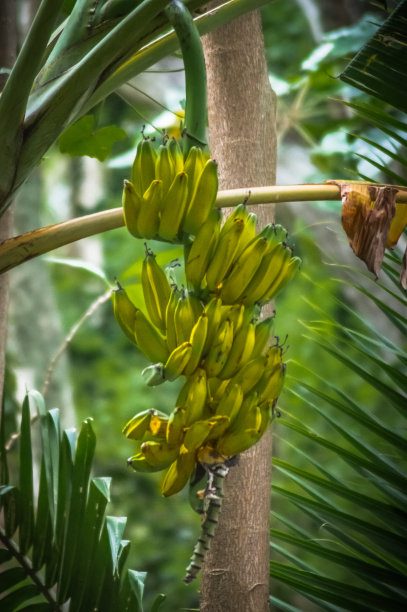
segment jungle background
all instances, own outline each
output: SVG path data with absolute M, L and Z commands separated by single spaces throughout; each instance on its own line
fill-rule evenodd
M 20 407 L 27 387 L 43 391 L 48 408 L 59 406 L 64 427 L 78 426 L 85 417 L 92 417 L 97 440 L 94 474 L 113 477 L 109 514 L 129 517 L 125 536 L 133 542 L 128 564 L 134 569 L 148 571 L 146 603 L 159 591 L 168 595 L 162 610 L 197 609 L 199 585 L 184 586 L 182 579 L 199 527 L 199 518 L 190 508 L 187 491 L 166 501 L 158 495 L 158 476 L 133 473 L 125 464 L 133 445 L 121 434 L 122 426 L 137 412 L 151 407 L 170 412 L 180 386 L 175 383 L 151 390 L 142 382 L 141 371 L 147 361 L 122 334 L 114 319 L 110 300 L 102 298 L 116 279 L 136 294 L 145 246 L 122 228 L 77 242 L 12 270 L 5 400 L 8 436 L 17 430 Z M 289 230 L 289 242 L 303 261 L 302 273 L 276 301 L 275 335 L 286 339 L 288 367 L 287 383 L 278 405 L 282 418 L 273 422 L 273 454 L 277 459 L 273 475 L 273 528 L 281 529 L 281 518 L 304 531 L 315 527 L 315 517 L 302 513 L 277 487 L 298 491 L 285 466 L 297 454 L 299 466 L 323 465 L 338 483 L 348 482 L 350 489 L 369 494 L 371 486 L 362 473 L 349 475 L 348 463 L 283 422 L 289 421 L 337 441 L 336 422 L 385 459 L 393 452 L 370 431 L 309 390 L 316 386 L 322 395 L 335 385 L 343 395 L 341 402 L 365 407 L 373 417 L 385 417 L 387 426 L 396 432 L 405 426 L 399 412 L 385 406 L 382 389 L 356 371 L 356 366 L 380 379 L 383 362 L 406 349 L 404 298 L 399 296 L 390 258 L 377 284 L 353 255 L 340 225 L 341 202 L 280 204 L 276 208 L 276 220 Z M 310 0 L 275 0 L 261 10 L 270 81 L 278 97 L 278 161 L 277 184 L 320 182 L 331 178 L 352 179 L 368 178 L 380 182 L 405 181 L 405 166 L 359 136 L 405 157 L 405 146 L 388 144 L 389 136 L 341 102 L 367 103 L 368 96 L 337 78 L 352 58 L 387 16 L 384 3 Z M 114 125 L 125 131 L 105 160 L 61 153 L 62 144 L 54 146 L 16 197 L 25 204 L 15 206 L 15 234 L 74 217 L 120 206 L 123 179 L 127 178 L 142 129 L 160 139 L 163 131 L 178 134 L 184 98 L 182 60 L 175 54 L 134 80 L 93 110 L 95 128 Z M 308 610 L 321 609 L 317 600 L 307 600 L 294 589 L 273 577 L 271 591 L 278 608 Z M 316 566 L 338 582 L 359 585 L 351 569 L 317 560 Z M 181 252 L 150 242 L 162 265 L 178 257 Z M 365 355 L 347 332 L 352 329 L 353 338 L 371 334 L 371 355 Z M 35 3 L 20 1 L 20 28 L 23 33 Z M 315 539 L 328 541 L 332 536 L 316 527 Z M 310 551 L 299 554 L 305 566 L 312 565 Z M 272 559 L 280 562 L 284 554 L 275 544 Z M 354 501 L 346 499 L 343 506 L 352 514 Z M 333 421 L 326 421 L 318 411 L 328 411 Z M 336 348 L 330 355 L 318 341 Z M 380 112 L 387 106 L 376 99 L 374 103 Z M 80 325 L 70 339 L 68 334 L 79 321 Z M 406 248 L 403 236 L 399 244 L 400 253 Z M 386 318 L 385 307 L 392 311 Z

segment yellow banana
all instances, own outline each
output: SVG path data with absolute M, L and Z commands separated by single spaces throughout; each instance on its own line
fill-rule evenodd
M 125 426 L 122 431 L 126 436 L 128 438 L 137 440 L 141 440 L 146 432 L 148 431 L 150 422 L 153 415 L 155 411 L 152 408 L 147 410 L 143 411 L 133 417 Z
M 167 146 L 163 145 L 160 145 L 157 151 L 157 157 L 155 165 L 155 178 L 162 181 L 162 188 L 163 198 L 165 199 L 172 183 L 175 175 L 175 171 L 174 164 L 171 154 Z
M 236 219 L 232 226 L 226 231 L 222 228 L 220 232 L 216 248 L 209 264 L 206 274 L 206 278 L 208 289 L 212 292 L 217 290 L 227 275 L 235 260 L 235 256 L 241 235 L 244 229 L 244 222 L 240 219 Z
M 132 303 L 124 289 L 119 285 L 119 289 L 112 291 L 112 296 L 114 315 L 123 332 L 132 342 L 136 343 L 134 331 L 134 327 L 137 309 L 133 303 Z
M 171 465 L 165 474 L 162 482 L 160 488 L 161 493 L 166 497 L 170 496 L 180 491 L 187 483 L 195 467 L 196 463 L 195 452 L 189 452 L 185 451 L 180 453 L 176 460 Z
M 166 439 L 168 444 L 173 446 L 180 445 L 183 439 L 184 433 L 184 429 L 186 421 L 186 412 L 185 408 L 179 406 L 172 412 L 168 420 L 166 434 Z
M 186 411 L 186 426 L 190 426 L 194 422 L 203 418 L 207 397 L 207 379 L 205 370 L 201 369 L 197 369 L 193 375 L 189 379 L 189 383 L 186 389 L 187 395 L 183 403 Z
M 166 435 L 167 427 L 169 419 L 168 415 L 155 413 L 151 417 L 149 425 L 149 430 L 154 438 L 166 439 Z
M 150 465 L 154 466 L 161 469 L 164 469 L 170 465 L 176 458 L 179 452 L 179 448 L 177 446 L 173 447 L 164 442 L 148 441 L 150 442 L 144 442 L 141 446 L 141 451 Z
M 177 340 L 175 324 L 175 310 L 178 303 L 179 298 L 179 294 L 176 288 L 172 288 L 171 292 L 170 297 L 167 304 L 165 320 L 166 320 L 166 329 L 167 345 L 170 352 L 172 352 L 177 346 Z
M 184 214 L 188 195 L 188 175 L 184 172 L 179 172 L 175 177 L 167 193 L 164 197 L 159 226 L 159 236 L 165 240 L 172 241 L 177 237 Z
M 225 416 L 229 417 L 232 424 L 238 414 L 243 402 L 243 398 L 244 398 L 242 389 L 239 384 L 230 385 L 220 400 L 218 405 L 216 409 L 215 415 Z
M 233 343 L 233 325 L 227 318 L 220 326 L 218 331 L 215 336 L 214 342 L 205 359 L 205 367 L 208 377 L 216 376 L 220 373 L 226 362 Z
M 240 304 L 235 304 L 225 308 L 222 314 L 222 320 L 225 320 L 227 318 L 233 323 L 235 336 L 236 336 L 241 327 L 245 317 L 245 309 L 244 305 Z
M 147 239 L 152 239 L 157 235 L 159 226 L 159 215 L 162 204 L 162 180 L 153 180 L 143 195 L 140 209 L 137 220 L 137 231 L 140 236 Z
M 164 369 L 164 376 L 166 380 L 172 381 L 182 375 L 185 368 L 191 356 L 192 350 L 192 345 L 188 342 L 184 342 L 173 350 L 169 356 L 165 364 Z
M 208 353 L 213 344 L 221 322 L 222 316 L 222 303 L 219 298 L 213 297 L 205 307 L 205 312 L 208 318 L 208 325 L 207 336 L 203 352 L 204 357 Z
M 189 341 L 192 347 L 191 357 L 183 373 L 187 376 L 191 375 L 198 367 L 202 357 L 203 349 L 205 345 L 208 327 L 208 318 L 205 312 L 198 318 L 198 320 L 192 329 Z
M 132 235 L 137 238 L 141 237 L 138 231 L 138 219 L 142 205 L 142 197 L 137 192 L 132 182 L 126 180 L 124 182 L 122 199 L 124 219 L 127 228 Z
M 143 293 L 147 311 L 153 324 L 164 334 L 166 330 L 166 312 L 171 293 L 171 288 L 164 272 L 158 264 L 152 251 L 146 248 L 146 255 L 142 265 L 142 270 L 141 277 Z
M 250 359 L 255 343 L 255 325 L 251 324 L 242 325 L 235 337 L 230 351 L 228 357 L 224 366 L 219 374 L 220 377 L 226 379 L 230 378 Z
M 138 452 L 138 453 L 127 460 L 127 464 L 131 466 L 135 470 L 144 473 L 151 473 L 159 471 L 166 468 L 161 467 L 153 466 L 149 463 L 145 457 L 142 452 Z
M 288 263 L 281 268 L 278 277 L 277 277 L 263 296 L 260 301 L 268 301 L 275 297 L 291 280 L 297 272 L 301 264 L 301 259 L 297 257 L 292 257 L 288 262 Z
M 165 363 L 169 355 L 169 353 L 165 339 L 153 325 L 140 309 L 136 309 L 134 327 L 134 332 L 137 345 L 147 358 L 153 363 L 158 362 Z
M 243 292 L 252 279 L 261 263 L 264 254 L 268 247 L 267 239 L 258 237 L 251 242 L 243 251 L 236 260 L 231 271 L 223 282 L 221 287 L 220 296 L 224 304 L 232 304 L 236 302 L 238 298 Z
M 216 247 L 218 241 L 220 229 L 220 221 L 221 215 L 219 209 L 213 209 L 205 222 L 197 233 L 185 262 L 185 273 L 188 286 L 192 286 L 193 288 L 200 289 L 210 261 Z
M 174 312 L 174 321 L 178 345 L 184 342 L 189 341 L 192 330 L 195 324 L 195 313 L 190 299 L 183 293 L 179 299 Z
M 252 354 L 252 358 L 257 357 L 262 354 L 267 345 L 270 341 L 274 325 L 275 316 L 271 316 L 264 319 L 256 324 L 255 329 L 255 342 Z
M 206 163 L 200 176 L 196 184 L 190 201 L 188 205 L 182 227 L 184 232 L 192 234 L 196 236 L 200 229 L 207 219 L 215 203 L 218 189 L 218 184 L 217 163 L 213 160 L 209 159 Z

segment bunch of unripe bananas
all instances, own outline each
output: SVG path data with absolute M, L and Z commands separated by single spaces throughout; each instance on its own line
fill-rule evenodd
M 170 282 L 147 245 L 141 275 L 145 312 L 132 302 L 122 287 L 113 293 L 114 314 L 121 328 L 152 363 L 141 373 L 150 387 L 182 377 L 186 378 L 171 416 L 152 409 L 137 414 L 124 428 L 124 433 L 139 444 L 138 452 L 128 461 L 135 470 L 146 472 L 166 470 L 161 485 L 161 494 L 168 496 L 180 491 L 188 481 L 198 463 L 205 465 L 221 464 L 255 444 L 266 430 L 284 381 L 285 367 L 278 342 L 271 346 L 273 317 L 259 320 L 262 305 L 275 296 L 295 274 L 300 262 L 286 245 L 286 232 L 281 226 L 269 225 L 256 235 L 256 215 L 248 212 L 245 204 L 238 205 L 222 226 L 220 213 L 215 207 L 217 180 L 207 178 L 217 165 L 205 158 L 199 149 L 191 149 L 184 163 L 180 147 L 172 141 L 154 151 L 151 142 L 144 140 L 139 147 L 133 167 L 132 183 L 125 183 L 123 200 L 126 224 L 133 235 L 144 238 L 160 236 L 166 240 L 181 241 L 185 244 L 185 285 L 180 288 Z M 146 197 L 155 183 L 164 184 L 164 173 L 168 196 L 153 206 L 154 229 L 145 233 L 147 212 L 151 203 Z M 188 195 L 176 189 L 181 174 L 187 175 Z M 199 199 L 203 210 L 194 207 Z M 172 176 L 167 172 L 171 160 Z M 196 170 L 189 174 L 192 164 Z M 170 233 L 171 218 L 174 225 Z

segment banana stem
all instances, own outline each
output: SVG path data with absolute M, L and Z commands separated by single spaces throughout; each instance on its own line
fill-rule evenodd
M 185 131 L 184 148 L 186 154 L 192 146 L 198 146 L 202 148 L 206 146 L 207 103 L 206 80 L 206 69 L 202 45 L 197 27 L 189 11 L 181 0 L 173 0 L 166 10 L 166 14 L 177 35 L 183 59 L 185 71 L 186 100 L 185 107 Z
M 183 582 L 189 583 L 195 579 L 201 568 L 206 554 L 210 547 L 211 541 L 215 534 L 216 529 L 221 511 L 224 494 L 224 480 L 229 470 L 225 465 L 218 465 L 212 470 L 208 470 L 209 479 L 208 483 L 208 487 L 205 493 L 208 494 L 209 500 L 208 507 L 203 521 L 201 527 L 201 532 L 193 551 L 190 561 L 186 571 L 186 576 Z
M 61 223 L 34 230 L 6 240 L 0 244 L 0 274 L 17 266 L 33 258 L 75 241 L 124 226 L 123 209 L 121 207 L 77 218 Z M 235 206 L 247 198 L 250 205 L 295 202 L 337 201 L 341 199 L 339 186 L 335 184 L 311 184 L 307 185 L 298 185 L 257 187 L 219 191 L 216 202 L 218 208 Z M 407 204 L 407 192 L 404 187 L 399 187 L 399 191 L 396 197 L 396 203 Z

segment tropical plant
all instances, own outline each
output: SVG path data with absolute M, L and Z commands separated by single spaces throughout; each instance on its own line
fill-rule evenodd
M 46 410 L 43 398 L 37 391 L 30 391 L 24 398 L 20 433 L 5 444 L 5 418 L 2 419 L 0 451 L 1 466 L 0 506 L 3 520 L 0 529 L 0 566 L 1 610 L 56 611 L 66 609 L 77 612 L 92 610 L 142 611 L 145 573 L 124 568 L 131 542 L 122 538 L 126 523 L 126 517 L 104 516 L 109 499 L 111 478 L 90 477 L 96 442 L 90 418 L 83 422 L 79 434 L 73 429 L 61 431 L 58 409 Z M 157 611 L 165 596 L 158 594 L 150 611 Z M 18 439 L 18 458 L 10 451 L 11 443 Z M 41 451 L 37 453 L 36 442 L 39 433 L 41 441 Z M 37 494 L 35 484 L 39 474 Z M 36 420 L 38 427 L 31 424 Z

